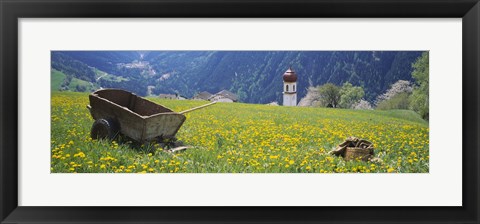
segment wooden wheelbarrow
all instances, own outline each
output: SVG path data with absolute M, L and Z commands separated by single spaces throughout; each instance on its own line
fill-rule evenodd
M 145 99 L 130 92 L 118 89 L 103 89 L 94 92 L 89 95 L 89 100 L 90 104 L 86 106 L 94 120 L 91 130 L 91 135 L 92 139 L 106 138 L 113 139 L 116 135 L 120 133 L 138 142 L 142 143 L 154 140 L 165 142 L 175 139 L 176 134 L 184 122 L 186 118 L 183 114 L 215 104 L 214 102 L 177 113 L 168 108 Z

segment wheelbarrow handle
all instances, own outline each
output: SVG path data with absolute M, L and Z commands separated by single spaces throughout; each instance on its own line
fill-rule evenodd
M 217 101 L 213 102 L 200 106 L 196 107 L 180 112 L 179 113 L 179 114 L 183 114 L 199 109 L 212 105 L 216 103 L 216 102 Z

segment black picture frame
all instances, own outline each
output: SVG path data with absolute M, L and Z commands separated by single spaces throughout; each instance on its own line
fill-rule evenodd
M 1 23 L 0 28 L 1 43 L 0 108 L 0 213 L 1 223 L 268 223 L 440 223 L 480 223 L 479 188 L 479 126 L 478 113 L 479 101 L 480 5 L 477 0 L 300 0 L 262 0 L 258 1 L 246 0 L 145 0 L 141 1 L 129 0 L 112 1 L 74 0 L 0 0 Z M 18 206 L 18 106 L 18 18 L 75 18 L 77 17 L 98 18 L 200 17 L 219 18 L 238 17 L 261 18 L 292 18 L 296 17 L 309 18 L 318 17 L 353 18 L 462 18 L 463 62 L 462 88 L 463 142 L 462 192 L 463 206 L 459 207 L 30 207 Z

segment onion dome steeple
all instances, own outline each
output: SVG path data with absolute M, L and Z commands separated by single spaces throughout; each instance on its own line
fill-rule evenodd
M 297 77 L 296 74 L 291 67 L 291 65 L 288 70 L 283 74 L 283 78 L 284 82 L 295 82 L 297 81 Z

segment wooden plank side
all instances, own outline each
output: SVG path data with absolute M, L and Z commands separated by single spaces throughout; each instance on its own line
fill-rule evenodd
M 152 139 L 158 136 L 170 137 L 174 137 L 184 122 L 186 118 L 185 116 L 177 113 L 165 113 L 152 116 L 145 119 L 146 124 L 146 128 L 145 139 Z

